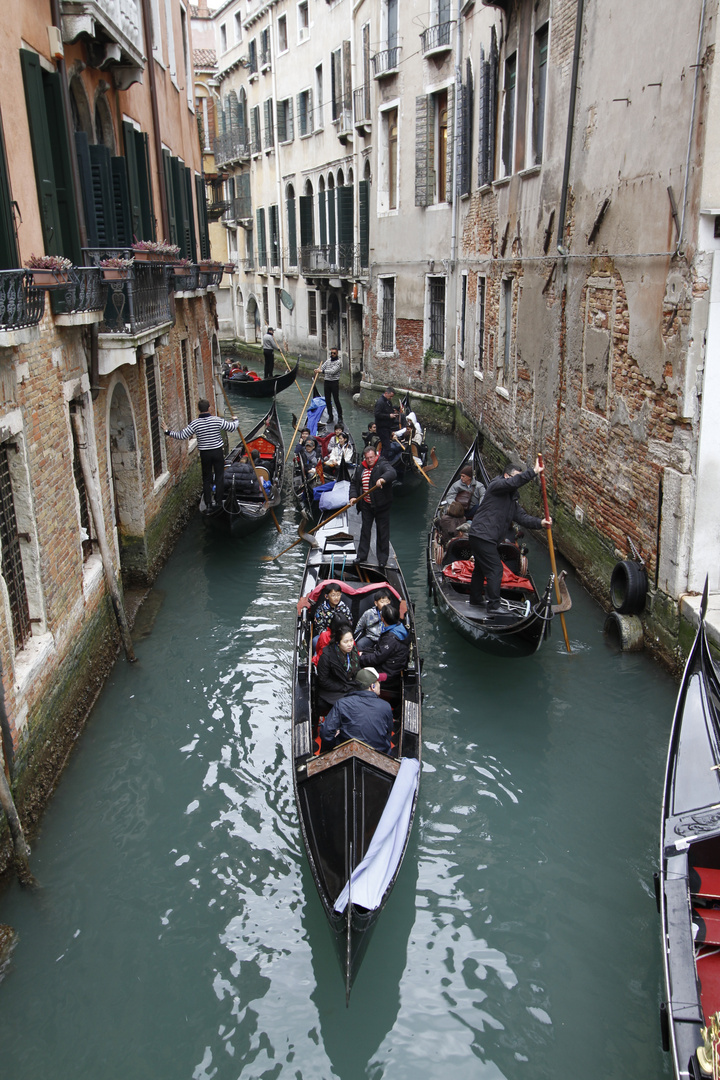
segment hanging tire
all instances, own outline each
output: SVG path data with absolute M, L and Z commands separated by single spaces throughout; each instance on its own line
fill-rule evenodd
M 612 603 L 614 610 L 621 614 L 637 614 L 642 611 L 645 605 L 647 590 L 647 575 L 645 567 L 634 561 L 626 560 L 616 564 L 612 572 L 610 586 Z

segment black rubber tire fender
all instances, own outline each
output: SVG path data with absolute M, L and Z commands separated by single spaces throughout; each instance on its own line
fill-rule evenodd
M 617 563 L 612 572 L 610 585 L 611 599 L 614 610 L 621 614 L 637 614 L 641 612 L 645 605 L 647 590 L 647 574 L 644 566 L 634 561 L 626 560 Z

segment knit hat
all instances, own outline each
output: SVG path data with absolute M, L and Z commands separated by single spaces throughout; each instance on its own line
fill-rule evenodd
M 463 466 L 460 471 L 460 475 L 464 475 L 472 477 L 473 475 L 473 467 L 469 464 Z
M 378 679 L 378 672 L 373 667 L 367 667 L 359 670 L 355 678 L 355 683 L 359 685 L 362 689 L 369 689 Z

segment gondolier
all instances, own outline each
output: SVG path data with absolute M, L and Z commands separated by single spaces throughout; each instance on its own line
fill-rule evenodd
M 264 378 L 267 379 L 273 377 L 274 361 L 274 351 L 279 348 L 274 337 L 274 329 L 269 325 L 262 340 L 262 344 L 264 359 Z
M 201 460 L 203 496 L 206 509 L 210 509 L 213 501 L 213 473 L 215 480 L 215 499 L 217 506 L 222 506 L 224 490 L 224 452 L 222 431 L 236 431 L 239 421 L 234 416 L 230 422 L 210 412 L 209 400 L 199 399 L 198 404 L 199 416 L 180 431 L 165 430 L 164 435 L 181 441 L 196 437 Z
M 315 369 L 315 374 L 323 374 L 324 380 L 323 392 L 330 422 L 332 423 L 334 418 L 333 409 L 333 400 L 336 406 L 338 421 L 343 422 L 342 408 L 339 397 L 340 375 L 342 368 L 342 362 L 339 357 L 337 348 L 332 348 L 328 359 Z
M 386 565 L 389 557 L 390 535 L 389 519 L 393 495 L 392 486 L 397 474 L 390 464 L 384 459 L 379 457 L 373 448 L 367 446 L 363 455 L 363 463 L 355 470 L 350 487 L 351 505 L 357 504 L 362 515 L 362 529 L 357 554 L 357 562 L 365 562 L 369 553 L 373 521 L 376 525 L 376 548 L 378 565 L 382 570 Z M 375 492 L 369 490 L 377 485 Z
M 519 503 L 518 490 L 541 472 L 543 467 L 537 459 L 535 466 L 522 471 L 518 465 L 508 464 L 503 475 L 491 480 L 473 520 L 468 536 L 474 559 L 474 568 L 470 585 L 470 605 L 481 605 L 487 595 L 487 610 L 491 612 L 500 608 L 502 569 L 502 562 L 496 546 L 505 539 L 513 521 L 529 529 L 550 528 L 553 520 L 529 515 Z
M 392 441 L 392 432 L 400 427 L 399 419 L 399 410 L 391 404 L 395 393 L 394 387 L 388 386 L 375 404 L 374 412 L 377 434 L 381 442 L 381 453 L 383 457 L 388 457 Z

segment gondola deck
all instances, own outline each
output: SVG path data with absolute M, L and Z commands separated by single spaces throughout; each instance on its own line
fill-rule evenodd
M 373 548 L 362 566 L 354 562 L 360 527 L 358 514 L 353 509 L 339 516 L 316 534 L 318 545 L 308 555 L 298 609 L 293 686 L 293 730 L 294 788 L 303 839 L 315 883 L 338 948 L 348 997 L 375 922 L 395 883 L 410 834 L 417 799 L 421 745 L 421 703 L 420 670 L 412 607 L 393 549 L 384 572 L 377 566 Z M 387 586 L 395 592 L 410 622 L 411 650 L 398 701 L 394 701 L 393 749 L 387 755 L 353 739 L 321 755 L 317 742 L 314 673 L 311 662 L 312 619 L 309 598 L 317 595 L 326 581 L 338 580 L 353 610 L 353 625 L 363 604 L 370 602 L 377 589 Z M 362 863 L 373 843 L 379 844 L 378 826 L 383 833 L 395 801 L 403 808 L 395 829 L 395 856 L 375 898 L 369 902 Z

